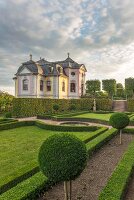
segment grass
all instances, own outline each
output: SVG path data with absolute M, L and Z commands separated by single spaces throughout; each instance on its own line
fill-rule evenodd
M 83 114 L 75 116 L 75 118 L 88 118 L 97 119 L 109 121 L 110 116 L 114 113 L 98 114 L 100 113 L 86 113 L 84 114 Z
M 46 139 L 50 136 L 60 132 L 45 130 L 34 126 L 22 127 L 9 130 L 5 130 L 0 132 L 0 162 L 0 186 L 9 182 L 10 181 L 32 169 L 37 166 L 37 162 L 38 150 L 44 140 Z M 71 132 L 69 133 L 75 135 L 82 140 L 86 140 L 88 138 L 92 137 L 96 133 L 94 132 Z

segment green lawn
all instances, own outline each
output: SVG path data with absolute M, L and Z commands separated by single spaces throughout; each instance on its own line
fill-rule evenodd
M 97 119 L 109 121 L 109 119 L 112 114 L 112 113 L 101 114 L 95 113 L 87 113 L 83 114 L 75 116 L 75 118 L 88 118 Z M 73 118 L 73 117 L 72 116 L 72 118 Z
M 48 137 L 59 132 L 57 132 L 41 129 L 35 126 L 26 127 L 16 128 L 15 129 L 0 131 L 0 186 L 1 186 L 6 183 L 21 175 L 30 170 L 38 164 L 37 162 L 38 150 L 44 140 Z M 69 133 L 75 135 L 82 140 L 89 138 L 89 133 L 91 137 L 96 133 L 92 132 L 75 132 L 73 133 Z

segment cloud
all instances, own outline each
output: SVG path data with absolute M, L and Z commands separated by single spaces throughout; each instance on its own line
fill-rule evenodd
M 21 63 L 29 59 L 28 56 L 31 52 L 33 55 L 33 59 L 38 60 L 40 56 L 50 60 L 60 60 L 65 59 L 67 52 L 70 52 L 73 59 L 85 64 L 88 70 L 88 74 L 87 79 L 94 78 L 101 78 L 99 79 L 115 77 L 122 82 L 126 76 L 133 76 L 134 74 L 133 66 L 134 62 L 134 22 L 133 18 L 134 12 L 133 8 L 134 4 L 133 0 L 125 0 L 121 2 L 120 0 L 70 0 L 66 1 L 60 0 L 28 0 L 0 0 L 0 87 L 4 88 L 10 86 L 14 89 L 14 85 L 12 78 L 16 72 Z

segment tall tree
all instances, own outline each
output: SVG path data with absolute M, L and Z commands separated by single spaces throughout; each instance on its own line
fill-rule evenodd
M 116 94 L 116 80 L 114 79 L 104 79 L 106 80 L 102 80 L 102 86 L 103 90 L 107 92 L 110 98 L 112 98 L 112 96 Z
M 125 94 L 123 85 L 121 83 L 117 83 L 116 86 L 116 96 L 119 97 L 123 97 L 124 95 Z
M 101 88 L 101 82 L 99 80 L 95 79 L 96 80 L 87 80 L 86 83 L 86 93 L 88 93 L 94 96 L 95 97 L 96 92 L 99 92 Z
M 125 81 L 125 89 L 127 96 L 132 97 L 134 98 L 134 78 L 130 77 L 131 78 L 126 78 Z

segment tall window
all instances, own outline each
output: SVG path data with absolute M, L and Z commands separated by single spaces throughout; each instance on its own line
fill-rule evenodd
M 65 82 L 63 80 L 62 85 L 62 91 L 65 92 Z
M 71 83 L 70 86 L 70 92 L 75 92 L 76 90 L 76 84 L 75 83 Z
M 40 91 L 43 91 L 43 86 L 44 84 L 43 80 L 40 80 Z
M 27 91 L 28 89 L 28 82 L 30 82 L 26 79 L 24 79 L 23 82 L 23 90 Z
M 51 91 L 51 81 L 47 81 L 47 91 Z

